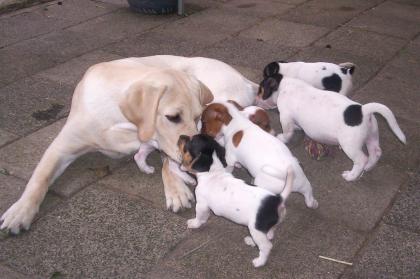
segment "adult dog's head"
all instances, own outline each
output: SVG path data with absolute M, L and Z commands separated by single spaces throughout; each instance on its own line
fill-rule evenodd
M 199 118 L 203 109 L 203 106 L 213 100 L 213 95 L 205 85 L 195 78 L 183 72 L 170 69 L 164 69 L 162 70 L 154 70 L 146 75 L 143 79 L 132 84 L 128 89 L 126 96 L 120 104 L 121 111 L 127 119 L 138 127 L 138 137 L 141 142 L 146 142 L 150 140 L 157 140 L 160 149 L 177 162 L 181 162 L 181 155 L 177 147 L 177 142 L 181 134 L 191 136 L 197 133 L 196 122 Z

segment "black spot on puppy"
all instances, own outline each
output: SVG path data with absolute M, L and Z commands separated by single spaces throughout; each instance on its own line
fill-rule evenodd
M 349 69 L 345 68 L 341 67 L 343 68 L 340 68 L 342 73 L 345 74 L 347 74 L 347 70 Z
M 283 199 L 279 195 L 273 196 L 275 195 L 269 195 L 264 198 L 261 203 L 257 213 L 256 219 L 256 223 L 255 228 L 263 232 L 267 233 L 274 225 L 278 223 L 279 217 L 278 213 L 278 209 Z
M 338 75 L 334 73 L 331 76 L 323 78 L 322 80 L 322 84 L 323 84 L 325 90 L 333 91 L 335 92 L 339 92 L 341 89 L 342 85 L 342 81 L 339 75 Z
M 279 70 L 280 68 L 277 62 L 272 62 L 265 66 L 265 67 L 263 71 L 264 78 L 270 77 L 279 73 Z
M 363 117 L 362 110 L 362 106 L 360 105 L 349 105 L 345 110 L 343 116 L 344 114 L 344 119 L 345 123 L 349 126 L 356 126 L 361 124 L 362 122 Z

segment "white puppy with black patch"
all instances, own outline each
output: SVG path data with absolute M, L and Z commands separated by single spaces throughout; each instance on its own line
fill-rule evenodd
M 254 178 L 254 184 L 259 187 L 266 189 L 275 194 L 281 193 L 287 176 L 287 171 L 291 166 L 294 176 L 292 191 L 299 192 L 304 196 L 306 205 L 311 208 L 317 208 L 318 203 L 313 196 L 312 187 L 304 173 L 298 161 L 292 154 L 286 145 L 270 134 L 266 132 L 252 122 L 246 117 L 232 104 L 228 102 L 221 103 L 213 103 L 207 106 L 202 115 L 202 125 L 201 132 L 217 139 L 223 137 L 225 143 L 226 153 L 226 159 L 229 166 L 233 166 L 238 163 L 247 169 Z M 278 183 L 279 179 L 283 183 Z
M 300 80 L 281 76 L 279 88 L 270 98 L 277 101 L 283 133 L 276 136 L 282 141 L 286 143 L 291 139 L 296 126 L 301 128 L 312 140 L 331 145 L 340 145 L 344 152 L 354 163 L 352 170 L 342 172 L 344 180 L 351 181 L 359 177 L 363 171 L 367 171 L 374 167 L 382 153 L 379 143 L 379 135 L 377 122 L 373 113 L 379 113 L 385 118 L 394 133 L 401 142 L 406 143 L 406 137 L 398 125 L 394 115 L 388 107 L 378 103 L 371 103 L 362 105 L 334 92 L 317 89 Z M 368 158 L 362 148 L 366 143 Z
M 211 210 L 216 215 L 224 217 L 236 223 L 247 226 L 251 236 L 247 236 L 244 240 L 247 245 L 253 246 L 257 245 L 259 249 L 259 256 L 252 261 L 255 267 L 263 266 L 267 261 L 272 245 L 271 240 L 273 239 L 275 226 L 284 219 L 286 211 L 285 202 L 291 191 L 293 180 L 293 173 L 292 168 L 288 169 L 286 181 L 282 195 L 275 195 L 264 189 L 248 185 L 242 180 L 236 178 L 230 173 L 226 171 L 225 149 L 208 135 L 199 134 L 192 137 L 181 136 L 179 140 L 178 145 L 183 156 L 182 167 L 189 172 L 196 174 L 198 182 L 196 189 L 196 218 L 188 220 L 188 228 L 196 229 L 207 222 Z
M 353 63 L 349 62 L 338 64 L 323 62 L 316 62 L 312 63 L 302 62 L 288 62 L 280 61 L 278 62 L 271 62 L 264 68 L 263 75 L 264 79 L 260 84 L 260 88 L 256 100 L 256 104 L 261 107 L 267 109 L 275 108 L 277 102 L 272 102 L 270 97 L 278 88 L 281 76 L 299 79 L 319 89 L 337 92 L 342 95 L 348 95 L 352 88 L 352 77 L 356 66 Z

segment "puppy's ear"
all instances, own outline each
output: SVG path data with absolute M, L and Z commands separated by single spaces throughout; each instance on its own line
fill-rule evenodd
M 344 70 L 345 72 L 351 74 L 349 75 L 353 75 L 356 67 L 356 65 L 350 62 L 347 62 L 339 64 L 340 68 L 341 66 L 342 71 Z
M 215 151 L 217 156 L 221 162 L 223 166 L 223 167 L 227 167 L 227 161 L 226 163 L 225 152 L 226 154 L 225 148 L 216 142 L 215 147 Z
M 270 77 L 264 80 L 263 85 L 263 94 L 262 99 L 265 100 L 269 98 L 274 92 L 278 90 L 280 82 L 282 78 L 282 76 L 278 74 L 277 73 L 274 77 Z
M 276 62 L 272 62 L 265 66 L 265 67 L 263 71 L 264 78 L 266 78 L 274 75 L 279 73 L 279 68 L 280 70 L 279 64 Z
M 149 141 L 152 137 L 155 131 L 155 125 L 158 106 L 161 98 L 167 88 L 167 87 L 163 85 L 161 86 L 153 84 L 149 81 L 146 80 L 137 82 L 131 85 L 127 90 L 128 91 L 119 105 L 122 113 L 128 120 L 137 126 L 138 130 L 138 138 L 143 142 Z
M 207 154 L 203 153 L 200 153 L 196 158 L 190 167 L 194 170 L 198 172 L 205 172 L 209 171 L 211 166 L 213 163 L 213 158 Z

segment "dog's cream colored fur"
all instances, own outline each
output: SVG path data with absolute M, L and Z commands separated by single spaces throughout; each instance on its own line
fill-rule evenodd
M 70 113 L 66 123 L 58 135 L 45 152 L 28 183 L 22 196 L 1 216 L 2 228 L 18 234 L 21 228 L 28 229 L 49 187 L 71 162 L 83 154 L 94 151 L 98 151 L 115 158 L 136 152 L 142 144 L 147 142 L 157 147 L 174 160 L 179 162 L 180 156 L 176 143 L 180 135 L 192 135 L 197 133 L 195 122 L 202 112 L 202 106 L 212 101 L 213 97 L 208 87 L 221 99 L 226 95 L 244 105 L 252 105 L 256 92 L 256 85 L 246 79 L 231 67 L 217 60 L 202 58 L 190 58 L 171 56 L 154 56 L 142 58 L 130 58 L 97 64 L 89 68 L 75 89 Z M 169 158 L 165 156 L 162 173 L 167 201 L 167 206 L 176 211 L 183 207 L 189 207 L 194 195 L 184 183 L 170 168 Z M 177 115 L 178 113 L 183 121 L 177 123 L 172 122 L 166 117 Z M 220 69 L 216 74 L 212 73 L 214 69 Z

